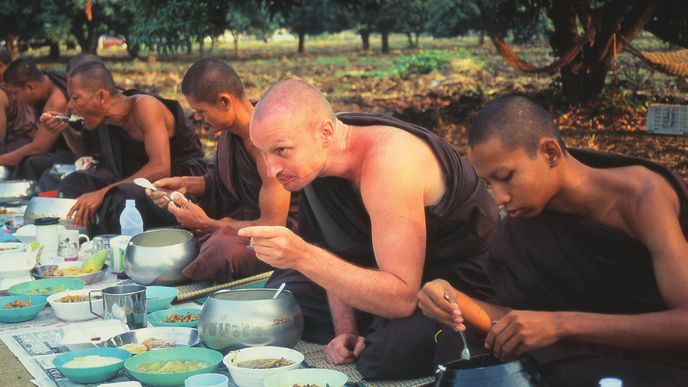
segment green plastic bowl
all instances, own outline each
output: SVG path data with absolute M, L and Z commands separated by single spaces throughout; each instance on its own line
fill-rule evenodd
M 170 305 L 179 292 L 176 288 L 172 287 L 160 286 L 146 286 L 146 298 L 147 310 L 149 313 L 165 309 L 170 306 Z
M 185 379 L 191 376 L 199 374 L 213 372 L 218 366 L 223 359 L 223 355 L 217 351 L 205 348 L 185 347 L 187 348 L 166 348 L 154 350 L 136 355 L 125 361 L 125 368 L 133 377 L 142 383 L 157 386 L 173 386 L 184 385 Z M 147 364 L 169 360 L 192 360 L 208 362 L 209 366 L 197 370 L 175 373 L 157 373 L 137 371 L 142 364 Z
M 14 295 L 15 296 L 0 297 L 0 322 L 5 323 L 14 323 L 32 320 L 36 317 L 39 312 L 43 310 L 47 302 L 46 297 L 40 296 Z M 26 302 L 30 301 L 32 305 L 27 307 L 7 309 L 3 306 L 17 300 L 21 300 Z
M 71 290 L 77 290 L 85 287 L 85 283 L 83 280 L 71 278 L 52 278 L 48 279 L 44 279 L 29 281 L 17 284 L 9 288 L 8 291 L 11 295 L 21 295 L 38 296 L 46 300 L 48 296 L 62 291 Z
M 176 323 L 172 322 L 166 322 L 165 320 L 167 316 L 173 314 L 177 314 L 184 315 L 190 312 L 196 314 L 200 314 L 202 309 L 194 308 L 172 308 L 154 312 L 147 315 L 147 321 L 156 327 L 190 327 L 194 328 L 198 326 L 199 320 L 197 320 L 190 322 L 180 322 Z
M 117 348 L 94 348 L 65 353 L 58 356 L 52 362 L 61 373 L 74 382 L 86 384 L 91 383 L 97 383 L 109 380 L 116 376 L 120 370 L 124 365 L 125 360 L 132 356 L 128 351 Z M 91 355 L 99 355 L 105 357 L 115 357 L 121 359 L 120 362 L 105 366 L 85 368 L 65 368 L 64 364 L 76 358 Z

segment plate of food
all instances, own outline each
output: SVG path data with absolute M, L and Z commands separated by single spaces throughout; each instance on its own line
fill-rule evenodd
M 98 282 L 103 279 L 108 268 L 108 264 L 103 264 L 98 271 L 90 271 L 93 269 L 89 267 L 85 267 L 85 262 L 81 261 L 75 261 L 73 262 L 66 262 L 60 265 L 44 265 L 36 267 L 31 270 L 31 274 L 35 279 L 57 278 L 76 278 L 84 281 L 87 286 Z
M 12 295 L 19 295 L 42 296 L 46 298 L 51 295 L 60 292 L 68 290 L 77 290 L 85 287 L 85 283 L 83 280 L 72 278 L 50 278 L 48 279 L 42 279 L 24 282 L 11 286 L 7 291 Z
M 156 327 L 197 327 L 200 317 L 201 309 L 195 308 L 170 308 L 172 309 L 161 310 L 148 314 L 147 321 L 152 325 Z
M 223 356 L 220 352 L 205 348 L 167 348 L 138 354 L 125 361 L 126 371 L 142 383 L 159 386 L 174 386 L 183 385 L 186 378 L 195 375 L 214 371 L 222 361 Z
M 135 354 L 163 348 L 188 347 L 192 347 L 200 343 L 200 337 L 197 329 L 185 327 L 156 327 L 152 328 L 143 328 L 121 334 L 113 337 L 99 344 L 100 347 L 115 347 L 125 349 Z
M 31 320 L 36 317 L 38 313 L 43 310 L 46 305 L 45 297 L 36 296 L 16 295 L 15 296 L 1 297 L 0 300 L 0 322 L 5 323 L 13 323 Z

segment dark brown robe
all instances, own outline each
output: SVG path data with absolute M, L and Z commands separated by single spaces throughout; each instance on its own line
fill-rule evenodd
M 642 243 L 613 228 L 575 216 L 562 214 L 551 210 L 546 210 L 535 218 L 512 218 L 507 216 L 500 224 L 491 247 L 488 272 L 495 289 L 497 303 L 517 309 L 555 311 L 576 311 L 611 314 L 634 314 L 654 312 L 668 309 L 657 286 L 650 252 Z M 649 363 L 643 365 L 637 362 L 638 357 L 659 359 L 654 355 L 642 356 L 617 350 L 563 344 L 534 352 L 535 357 L 546 369 L 555 385 L 574 385 L 594 382 L 610 370 L 620 366 L 628 358 L 624 382 L 649 380 L 633 373 L 641 367 L 647 371 L 655 366 Z M 610 168 L 637 165 L 643 166 L 664 177 L 676 191 L 681 205 L 679 220 L 684 233 L 688 238 L 688 190 L 680 177 L 661 165 L 642 159 L 618 155 L 572 149 L 571 155 L 586 165 L 597 168 Z M 677 363 L 688 370 L 688 357 L 685 352 L 680 356 L 665 354 L 658 357 L 671 359 L 670 364 Z M 660 366 L 661 370 L 648 374 L 653 378 L 659 378 L 668 372 Z
M 0 138 L 0 154 L 7 153 L 31 142 L 37 130 L 37 123 L 35 115 L 32 108 L 28 105 L 19 101 L 14 98 L 5 83 L 0 82 L 0 90 L 6 94 L 8 103 L 5 109 L 6 126 L 4 138 Z
M 240 137 L 225 131 L 220 136 L 214 162 L 210 163 L 208 171 L 204 176 L 205 184 L 205 191 L 198 204 L 206 211 L 207 216 L 215 219 L 227 217 L 237 220 L 252 220 L 260 217 L 259 192 L 262 186 L 262 181 L 255 162 L 244 146 Z M 235 228 L 227 226 L 213 233 L 201 236 L 200 240 L 202 244 L 198 257 L 182 272 L 188 277 L 195 280 L 212 279 L 221 283 L 271 270 L 270 266 L 257 259 L 253 250 L 247 248 L 248 238 L 237 237 Z M 287 226 L 294 230 L 296 225 L 297 193 L 292 195 Z
M 99 163 L 96 167 L 70 174 L 63 179 L 58 188 L 61 197 L 76 198 L 87 192 L 91 192 L 131 176 L 148 162 L 144 142 L 133 139 L 121 128 L 110 125 L 102 125 L 87 134 L 89 144 L 93 144 L 92 153 L 99 155 Z M 119 217 L 127 199 L 135 199 L 137 208 L 141 214 L 144 222 L 144 228 L 160 227 L 172 225 L 176 222 L 170 214 L 156 206 L 145 194 L 145 190 L 133 184 L 121 184 L 108 192 L 98 212 L 99 223 L 89 226 L 89 233 L 96 235 L 120 232 Z M 171 176 L 194 176 L 203 175 L 207 169 L 199 139 L 178 102 L 155 96 L 171 111 L 175 119 L 175 135 L 170 138 Z M 127 90 L 124 95 L 144 94 L 135 90 Z
M 483 269 L 490 239 L 498 221 L 496 206 L 492 198 L 470 164 L 457 153 L 452 146 L 425 128 L 383 115 L 346 113 L 337 116 L 344 124 L 360 126 L 382 125 L 399 128 L 423 139 L 437 156 L 445 179 L 446 191 L 439 204 L 425 208 L 427 236 L 426 253 L 422 278 L 423 282 L 439 278 L 447 279 L 469 294 L 482 298 L 489 297 L 493 292 Z M 350 181 L 340 178 L 326 177 L 317 179 L 302 191 L 299 200 L 299 233 L 306 241 L 321 246 L 353 264 L 374 269 L 378 268 L 373 251 L 370 220 L 359 192 Z M 366 339 L 366 349 L 355 365 L 366 379 L 385 379 L 427 376 L 432 373 L 433 336 L 436 323 L 419 313 L 406 318 L 391 320 L 373 316 L 363 332 Z M 276 286 L 283 282 L 295 293 L 304 313 L 305 329 L 304 338 L 324 343 L 330 340 L 333 334 L 325 292 L 293 270 L 277 271 L 267 286 Z M 399 150 L 399 157 L 403 157 L 405 150 Z

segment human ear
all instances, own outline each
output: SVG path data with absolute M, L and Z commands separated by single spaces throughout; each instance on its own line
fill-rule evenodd
M 546 160 L 550 167 L 556 167 L 560 162 L 563 155 L 563 152 L 559 144 L 555 139 L 551 138 L 543 138 L 539 145 L 539 150 L 544 156 Z
M 228 94 L 222 93 L 218 95 L 218 99 L 217 102 L 218 106 L 225 110 L 225 111 L 230 109 L 232 104 L 232 102 L 231 98 Z
M 320 130 L 320 132 L 322 136 L 324 142 L 327 143 L 330 141 L 335 129 L 334 127 L 334 123 L 330 120 L 326 120 L 321 123 Z
M 100 103 L 100 104 L 104 104 L 106 99 L 106 97 L 108 97 L 107 93 L 102 89 L 97 90 L 95 96 L 96 97 L 96 101 Z

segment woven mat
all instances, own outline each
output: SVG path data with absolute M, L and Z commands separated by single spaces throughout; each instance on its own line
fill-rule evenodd
M 272 273 L 272 271 L 263 273 L 254 276 L 241 279 L 226 283 L 216 285 L 210 281 L 196 282 L 189 284 L 181 285 L 176 287 L 179 291 L 176 300 L 179 301 L 184 301 L 197 298 L 202 297 L 221 290 L 234 288 L 249 285 L 257 282 L 266 281 Z
M 318 368 L 324 368 L 336 370 L 345 373 L 348 378 L 348 382 L 358 386 L 395 387 L 410 387 L 425 386 L 435 382 L 432 376 L 417 379 L 399 380 L 391 380 L 370 382 L 363 380 L 361 375 L 353 364 L 341 366 L 334 366 L 326 361 L 324 353 L 324 346 L 317 344 L 301 341 L 296 345 L 295 349 L 303 353 L 305 358 L 305 362 L 311 367 Z

